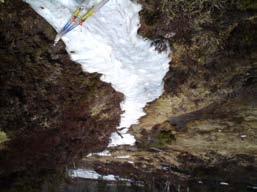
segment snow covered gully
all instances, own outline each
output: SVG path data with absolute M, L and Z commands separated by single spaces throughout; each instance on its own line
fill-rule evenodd
M 82 26 L 77 28 L 66 35 L 62 39 L 66 45 L 66 48 L 72 60 L 82 65 L 83 70 L 90 72 L 96 72 L 102 74 L 101 80 L 112 84 L 115 89 L 125 95 L 125 101 L 120 105 L 124 112 L 121 117 L 121 121 L 118 128 L 125 128 L 120 131 L 123 137 L 122 139 L 117 133 L 113 133 L 110 140 L 109 147 L 120 145 L 133 145 L 135 141 L 134 137 L 127 132 L 131 125 L 138 123 L 138 119 L 145 114 L 143 110 L 146 103 L 150 102 L 159 97 L 163 91 L 163 79 L 168 70 L 168 64 L 170 61 L 169 52 L 158 53 L 151 45 L 151 41 L 145 39 L 136 34 L 140 25 L 139 17 L 140 5 L 130 0 L 110 0 L 108 3 Z M 23 0 L 31 5 L 34 10 L 43 17 L 54 27 L 58 33 L 70 17 L 72 13 L 80 4 L 82 0 Z M 92 0 L 90 3 L 96 2 Z

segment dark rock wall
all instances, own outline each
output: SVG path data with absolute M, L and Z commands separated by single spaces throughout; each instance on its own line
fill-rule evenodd
M 91 74 L 83 72 L 80 65 L 71 61 L 62 42 L 56 47 L 52 47 L 53 42 L 56 33 L 47 22 L 38 15 L 26 4 L 19 0 L 8 0 L 0 4 L 0 77 L 1 81 L 0 104 L 0 130 L 7 133 L 9 140 L 1 147 L 0 156 L 0 173 L 20 170 L 45 168 L 50 169 L 66 163 L 70 163 L 81 155 L 102 150 L 107 146 L 110 135 L 116 128 L 119 123 L 121 111 L 120 106 L 123 96 L 115 91 L 110 84 L 101 82 L 98 74 Z

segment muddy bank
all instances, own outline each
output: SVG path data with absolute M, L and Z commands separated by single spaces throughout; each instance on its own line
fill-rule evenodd
M 1 25 L 0 36 L 1 91 L 0 96 L 1 105 L 0 114 L 0 131 L 6 135 L 9 140 L 3 139 L 1 143 L 0 158 L 0 176 L 12 175 L 16 176 L 24 171 L 35 172 L 39 173 L 69 164 L 83 155 L 89 153 L 103 150 L 107 145 L 111 134 L 119 124 L 121 111 L 120 106 L 123 96 L 119 93 L 115 92 L 111 85 L 100 81 L 100 74 L 91 74 L 83 72 L 79 64 L 72 62 L 69 57 L 62 42 L 56 47 L 52 46 L 56 33 L 49 24 L 38 15 L 26 4 L 20 0 L 7 0 L 3 3 L 0 3 L 0 21 Z

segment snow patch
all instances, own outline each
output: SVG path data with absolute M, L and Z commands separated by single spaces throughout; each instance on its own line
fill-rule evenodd
M 130 181 L 132 180 L 122 178 L 118 176 L 112 175 L 102 175 L 93 170 L 85 169 L 76 169 L 74 170 L 70 170 L 69 173 L 70 177 L 75 178 L 79 178 L 88 179 L 97 180 L 114 181 Z
M 104 150 L 104 151 L 96 153 L 93 153 L 96 155 L 102 157 L 110 157 L 111 155 L 110 151 L 106 150 Z
M 116 133 L 112 134 L 109 147 L 120 145 L 134 145 L 135 139 L 132 135 L 128 133 L 128 128 L 133 124 L 138 123 L 138 119 L 146 114 L 143 109 L 147 103 L 152 101 L 159 97 L 163 91 L 163 79 L 168 70 L 170 60 L 168 51 L 164 53 L 158 53 L 151 45 L 151 41 L 145 39 L 136 34 L 140 26 L 139 15 L 142 6 L 129 0 L 110 0 L 97 14 L 86 22 L 83 27 L 78 27 L 63 37 L 67 50 L 70 55 L 72 60 L 81 64 L 83 70 L 93 73 L 93 72 L 102 73 L 101 80 L 112 84 L 115 89 L 125 95 L 125 101 L 120 105 L 124 112 L 121 116 L 121 120 L 118 129 L 125 128 L 120 131 L 122 138 Z M 31 5 L 34 10 L 43 17 L 54 27 L 57 32 L 63 27 L 79 4 L 80 0 L 23 0 Z M 39 8 L 44 6 L 44 9 Z
M 129 155 L 126 155 L 122 156 L 117 156 L 117 159 L 129 159 L 131 157 Z

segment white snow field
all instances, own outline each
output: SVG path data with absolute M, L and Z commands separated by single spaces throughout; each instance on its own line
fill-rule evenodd
M 141 9 L 140 5 L 130 0 L 111 0 L 81 27 L 80 26 L 64 36 L 62 39 L 66 45 L 66 48 L 72 60 L 81 64 L 84 71 L 91 72 L 96 72 L 102 74 L 101 80 L 105 82 L 111 83 L 115 90 L 119 91 L 125 95 L 125 99 L 121 105 L 123 112 L 118 129 L 123 128 L 120 132 L 123 138 L 116 133 L 113 133 L 110 140 L 109 147 L 120 145 L 133 145 L 135 142 L 135 138 L 127 132 L 130 126 L 137 123 L 139 118 L 146 114 L 143 109 L 147 103 L 152 101 L 159 97 L 163 91 L 163 79 L 168 70 L 168 63 L 170 62 L 169 51 L 161 53 L 156 52 L 154 47 L 151 47 L 151 41 L 143 38 L 136 33 L 140 26 L 139 13 Z M 71 16 L 76 7 L 80 5 L 81 1 L 75 0 L 24 0 L 39 14 L 44 18 L 59 32 Z

